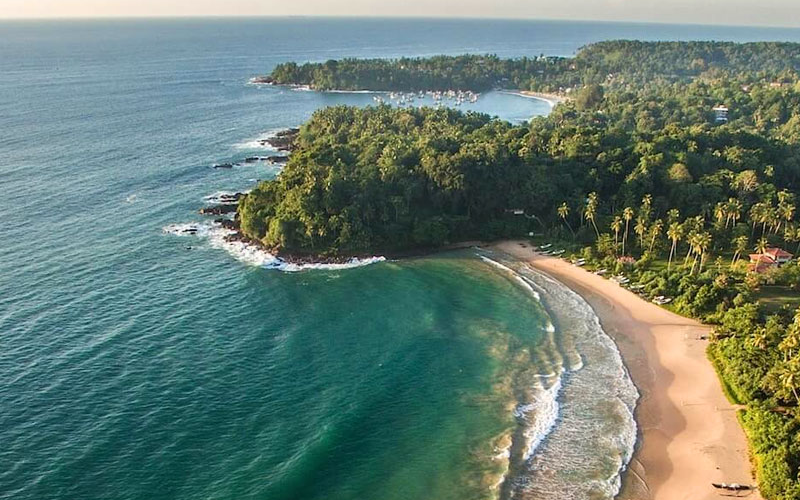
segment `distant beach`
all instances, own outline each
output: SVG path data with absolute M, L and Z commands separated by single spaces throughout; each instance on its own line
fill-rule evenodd
M 626 365 L 641 395 L 635 414 L 640 431 L 636 452 L 625 477 L 619 499 L 665 499 L 690 498 L 700 500 L 719 498 L 718 492 L 711 487 L 711 482 L 736 482 L 744 484 L 756 484 L 751 472 L 745 436 L 736 418 L 736 409 L 724 396 L 715 372 L 705 354 L 707 342 L 699 338 L 709 333 L 709 327 L 675 314 L 642 299 L 612 282 L 559 259 L 538 255 L 526 243 L 510 241 L 496 244 L 493 248 L 513 256 L 563 283 L 581 295 L 593 307 L 606 331 L 617 343 Z M 761 499 L 757 491 L 746 498 Z
M 526 91 L 508 90 L 507 93 L 523 97 L 545 101 L 549 104 L 551 108 L 562 102 L 566 102 L 568 99 L 564 96 L 553 93 L 546 93 L 530 91 Z

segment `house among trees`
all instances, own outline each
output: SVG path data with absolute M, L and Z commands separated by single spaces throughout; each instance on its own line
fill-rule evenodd
M 728 122 L 728 114 L 729 110 L 727 106 L 722 105 L 718 105 L 712 108 L 715 113 L 715 119 L 717 123 L 724 123 Z
M 788 262 L 792 259 L 793 255 L 779 248 L 771 247 L 766 249 L 763 253 L 749 254 L 750 262 L 749 270 L 752 272 L 762 273 L 774 268 L 778 267 Z

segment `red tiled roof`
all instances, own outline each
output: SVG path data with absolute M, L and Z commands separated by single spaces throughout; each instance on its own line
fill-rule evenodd
M 749 254 L 749 256 L 751 263 L 767 264 L 768 265 L 775 264 L 775 257 L 769 254 L 765 253 L 766 254 Z
M 770 255 L 775 258 L 791 258 L 794 256 L 790 253 L 779 248 L 773 247 L 767 249 L 765 253 Z

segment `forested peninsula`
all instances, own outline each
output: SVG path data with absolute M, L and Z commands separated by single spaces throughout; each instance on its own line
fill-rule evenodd
M 718 326 L 708 350 L 730 398 L 744 407 L 739 416 L 750 441 L 762 495 L 769 500 L 800 499 L 800 308 L 800 268 L 794 260 L 769 256 L 800 252 L 800 223 L 795 210 L 800 182 L 800 45 L 785 43 L 653 43 L 622 41 L 591 44 L 572 58 L 537 57 L 507 61 L 491 56 L 436 57 L 427 59 L 345 60 L 314 64 L 283 63 L 268 78 L 275 84 L 307 85 L 316 89 L 424 90 L 509 88 L 570 95 L 547 116 L 518 126 L 483 115 L 446 109 L 374 107 L 364 109 L 337 107 L 320 110 L 299 130 L 288 165 L 275 180 L 263 182 L 239 202 L 238 218 L 243 234 L 273 249 L 290 254 L 339 255 L 431 248 L 469 239 L 489 240 L 535 233 L 573 250 L 590 267 L 625 274 L 640 295 L 669 302 L 673 310 Z

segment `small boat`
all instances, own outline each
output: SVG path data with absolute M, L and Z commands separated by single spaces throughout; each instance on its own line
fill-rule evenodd
M 550 244 L 546 244 L 539 247 L 540 250 L 546 250 L 552 247 L 552 243 L 548 243 Z
M 712 483 L 712 486 L 717 489 L 721 489 L 729 491 L 749 491 L 755 489 L 755 488 L 749 485 L 744 485 L 736 483 L 732 483 L 728 484 L 724 483 Z
M 551 255 L 556 256 L 557 256 L 561 255 L 565 253 L 565 251 L 564 249 L 560 249 L 551 253 Z

